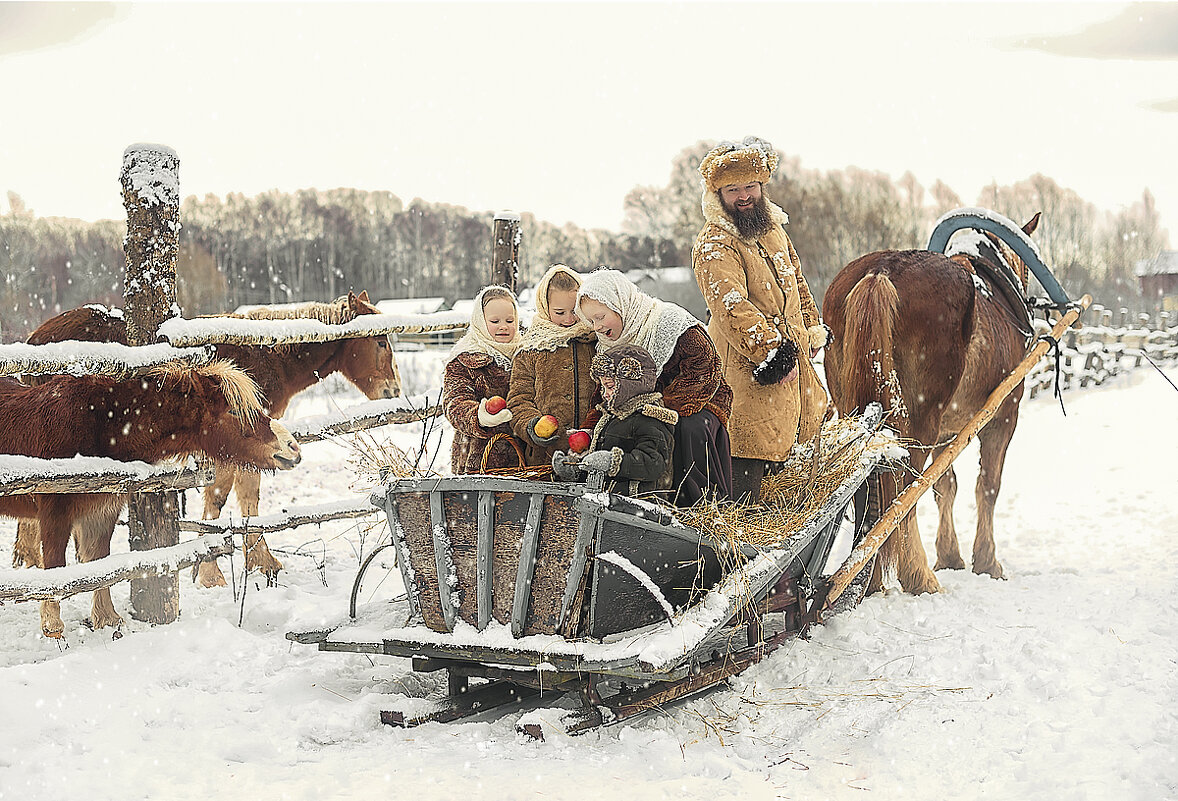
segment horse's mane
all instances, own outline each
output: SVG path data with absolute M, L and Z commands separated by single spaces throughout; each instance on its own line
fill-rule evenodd
M 261 391 L 251 377 L 229 360 L 217 360 L 204 364 L 195 366 L 181 362 L 169 362 L 150 368 L 146 374 L 162 383 L 195 390 L 199 376 L 210 378 L 218 383 L 229 405 L 230 411 L 241 419 L 243 430 L 254 425 L 263 408 Z
M 342 296 L 330 302 L 319 302 L 313 301 L 282 307 L 269 307 L 263 306 L 250 310 L 242 316 L 248 319 L 262 320 L 285 319 L 313 319 L 328 325 L 342 324 L 352 321 L 355 317 L 347 296 Z

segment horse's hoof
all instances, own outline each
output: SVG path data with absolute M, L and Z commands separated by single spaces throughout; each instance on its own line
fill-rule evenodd
M 112 640 L 116 640 L 121 639 L 124 635 L 121 625 L 112 632 Z
M 985 567 L 974 566 L 973 571 L 976 574 L 988 574 L 992 579 L 1003 580 L 1006 578 L 1002 567 L 1000 563 L 994 562 L 991 566 Z
M 965 562 L 959 557 L 954 560 L 943 560 L 939 559 L 934 567 L 935 571 L 946 569 L 957 570 L 961 570 L 965 568 Z
M 193 579 L 203 588 L 207 589 L 228 586 L 224 576 L 216 562 L 201 562 L 198 566 L 194 567 L 194 572 Z
M 43 636 L 52 639 L 61 640 L 64 636 L 64 628 L 60 629 L 55 629 L 53 630 L 43 627 L 42 632 Z

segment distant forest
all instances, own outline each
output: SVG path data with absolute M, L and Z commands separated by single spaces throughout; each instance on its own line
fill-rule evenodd
M 331 299 L 352 290 L 367 290 L 374 299 L 441 296 L 449 300 L 473 296 L 488 278 L 493 214 L 416 199 L 407 204 L 390 192 L 310 189 L 291 193 L 189 197 L 182 202 L 177 292 L 185 317 L 231 310 L 241 305 Z M 992 209 L 1022 224 L 1037 211 L 1044 213 L 1034 239 L 1063 286 L 1075 297 L 1086 291 L 1106 307 L 1152 312 L 1152 305 L 1141 296 L 1133 270 L 1138 260 L 1154 258 L 1168 243 L 1148 189 L 1135 203 L 1116 211 L 1101 210 L 1048 177 L 1039 174 L 1009 186 L 992 185 L 966 203 L 941 181 L 924 188 L 909 172 L 896 181 L 886 174 L 854 168 L 832 171 L 804 170 L 798 157 L 784 155 L 767 194 L 790 215 L 789 231 L 816 299 L 846 262 L 873 250 L 924 248 L 934 220 L 950 209 L 971 204 Z M 0 261 L 5 279 L 0 302 L 0 337 L 16 342 L 51 315 L 88 303 L 122 305 L 125 221 L 87 221 L 37 217 L 14 192 L 8 192 L 9 212 L 0 216 Z M 666 186 L 637 186 L 623 198 L 624 222 L 620 232 L 555 225 L 521 214 L 520 284 L 532 285 L 548 266 L 559 261 L 583 272 L 602 265 L 624 270 L 689 264 L 693 238 L 702 225 L 697 164 L 714 142 L 700 142 L 675 156 Z

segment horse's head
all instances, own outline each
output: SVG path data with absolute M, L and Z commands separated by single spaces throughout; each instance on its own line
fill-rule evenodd
M 160 366 L 152 373 L 158 380 L 161 394 L 171 393 L 175 408 L 166 411 L 184 418 L 175 422 L 180 433 L 172 436 L 177 454 L 200 452 L 216 461 L 251 469 L 267 471 L 292 469 L 301 459 L 300 449 L 291 432 L 264 412 L 260 391 L 249 375 L 226 360 L 189 368 L 174 364 Z M 162 398 L 158 405 L 164 407 Z
M 345 342 L 339 368 L 346 378 L 372 400 L 397 397 L 401 394 L 401 378 L 389 338 L 383 335 L 350 339 Z M 357 295 L 349 292 L 347 302 L 353 317 L 366 314 L 379 314 L 379 310 L 370 300 L 366 290 Z

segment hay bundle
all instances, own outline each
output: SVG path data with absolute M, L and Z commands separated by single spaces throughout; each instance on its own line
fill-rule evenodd
M 863 424 L 861 418 L 851 416 L 827 422 L 814 442 L 797 445 L 780 470 L 764 477 L 760 502 L 750 504 L 727 501 L 706 500 L 686 510 L 673 510 L 680 520 L 701 530 L 721 553 L 739 553 L 740 546 L 751 546 L 759 550 L 771 550 L 781 546 L 787 537 L 798 530 L 830 499 L 833 494 L 860 466 L 868 449 L 886 450 L 897 442 L 890 434 L 870 432 Z

